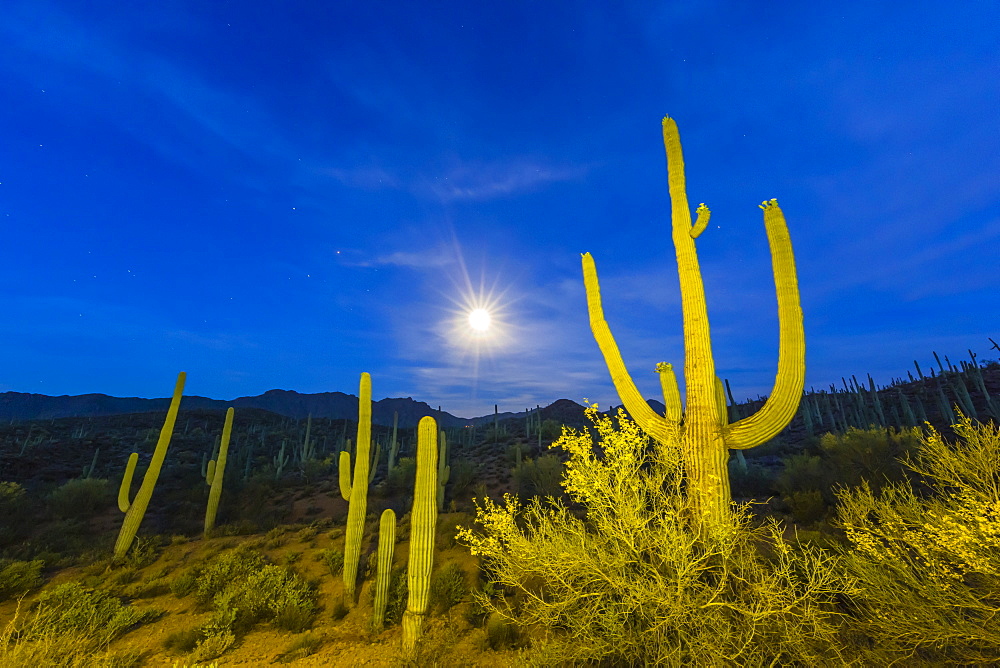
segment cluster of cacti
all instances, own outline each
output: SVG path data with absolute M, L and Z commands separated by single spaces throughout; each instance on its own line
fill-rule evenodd
M 416 478 L 411 519 L 408 571 L 408 583 L 409 595 L 407 608 L 403 616 L 402 625 L 403 629 L 402 644 L 405 654 L 412 656 L 422 632 L 423 621 L 428 609 L 431 573 L 433 564 L 437 517 L 437 473 L 438 469 L 437 424 L 433 417 L 422 417 L 418 426 Z
M 126 514 L 114 550 L 115 559 L 120 559 L 126 554 L 134 539 L 149 503 L 161 469 L 172 435 L 187 374 L 180 372 L 178 377 L 172 399 L 152 458 L 144 477 L 143 482 L 133 501 L 129 501 L 131 484 L 139 454 L 134 452 L 130 455 L 119 492 L 118 503 L 120 510 Z
M 377 554 L 377 569 L 373 608 L 372 624 L 376 628 L 382 628 L 387 604 L 393 561 L 396 519 L 393 509 L 385 509 L 380 517 L 378 549 Z
M 289 456 L 286 452 L 286 442 L 283 440 L 280 450 L 277 455 L 274 456 L 273 461 L 275 472 L 275 478 L 276 480 L 280 479 L 289 460 Z
M 686 407 L 682 409 L 677 381 L 670 364 L 657 365 L 664 396 L 665 415 L 659 415 L 648 405 L 632 381 L 604 317 L 596 268 L 591 254 L 583 254 L 582 261 L 591 327 L 620 397 L 629 413 L 652 438 L 668 447 L 680 446 L 684 458 L 687 482 L 698 525 L 710 529 L 729 519 L 731 499 L 728 472 L 729 449 L 747 449 L 765 442 L 782 430 L 794 416 L 804 387 L 805 363 L 805 340 L 793 252 L 784 216 L 775 199 L 760 204 L 771 251 L 778 300 L 779 342 L 778 370 L 773 392 L 759 412 L 730 424 L 727 414 L 724 388 L 715 371 L 703 284 L 694 241 L 708 226 L 711 211 L 703 204 L 697 208 L 697 218 L 693 224 L 686 191 L 683 157 L 676 121 L 665 116 L 662 125 L 668 168 L 668 180 L 672 211 L 672 235 L 678 265 L 684 322 Z
M 234 408 L 230 407 L 227 411 L 217 458 L 209 462 L 205 473 L 206 481 L 210 486 L 209 497 L 207 505 L 204 526 L 204 535 L 208 537 L 214 526 L 222 490 L 234 415 Z
M 312 422 L 311 413 L 307 415 L 307 422 L 305 436 L 298 452 L 298 463 L 301 468 L 307 461 L 314 459 L 315 455 L 315 449 L 314 444 L 310 438 Z
M 369 455 L 371 436 L 371 376 L 366 372 L 361 374 L 359 393 L 359 415 L 354 470 L 350 488 L 343 574 L 346 598 L 353 605 L 356 586 L 357 571 L 367 509 L 367 495 L 370 482 L 369 469 Z M 340 452 L 340 485 L 343 494 L 345 482 L 345 471 L 350 472 L 350 452 Z

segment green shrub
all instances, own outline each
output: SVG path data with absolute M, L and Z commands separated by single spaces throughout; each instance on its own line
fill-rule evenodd
M 551 454 L 547 454 L 535 459 L 527 458 L 523 459 L 521 465 L 513 470 L 513 474 L 518 494 L 522 499 L 533 496 L 546 497 L 558 497 L 562 496 L 561 482 L 563 465 L 559 458 Z
M 793 520 L 797 523 L 808 525 L 823 519 L 828 511 L 821 492 L 817 490 L 806 490 L 804 491 L 794 491 L 782 498 L 788 508 Z
M 284 651 L 278 660 L 281 663 L 289 663 L 304 657 L 315 654 L 322 645 L 324 640 L 319 636 L 309 633 L 305 633 L 298 637 L 286 647 Z
M 409 591 L 408 586 L 408 570 L 406 565 L 394 567 L 391 573 L 384 623 L 386 627 L 401 623 L 402 618 L 408 604 Z
M 167 635 L 162 644 L 165 649 L 184 653 L 188 653 L 194 650 L 197 645 L 204 637 L 203 633 L 200 627 L 178 630 Z
M 114 501 L 113 491 L 108 480 L 93 478 L 71 479 L 54 490 L 48 497 L 48 505 L 54 516 L 60 519 L 82 519 L 91 517 L 110 508 Z
M 752 526 L 746 506 L 738 508 L 729 523 L 706 535 L 694 532 L 686 520 L 695 511 L 691 500 L 685 496 L 684 460 L 679 445 L 650 444 L 648 437 L 620 411 L 617 425 L 591 408 L 586 410 L 601 440 L 602 457 L 598 459 L 589 430 L 567 430 L 556 445 L 571 453 L 562 484 L 573 501 L 586 508 L 585 520 L 574 515 L 561 501 L 534 498 L 524 505 L 508 494 L 502 507 L 487 499 L 476 514 L 482 533 L 463 528 L 458 538 L 482 559 L 491 578 L 514 590 L 513 601 L 472 592 L 482 607 L 507 622 L 544 633 L 545 639 L 525 658 L 533 665 L 720 665 L 818 665 L 850 662 L 839 646 L 834 611 L 838 582 L 835 558 L 807 545 L 798 549 L 782 540 L 783 527 L 773 522 L 763 527 Z M 512 642 L 493 620 L 486 632 L 498 642 Z M 757 546 L 770 546 L 766 555 Z
M 1000 626 L 995 622 L 1000 616 L 1000 432 L 995 425 L 975 425 L 964 416 L 954 428 L 962 442 L 956 445 L 947 444 L 933 428 L 923 437 L 914 455 L 903 458 L 908 468 L 923 478 L 933 494 L 923 499 L 907 483 L 887 484 L 877 496 L 864 481 L 859 488 L 841 490 L 836 523 L 845 531 L 852 548 L 843 550 L 846 576 L 856 584 L 847 601 L 849 629 L 868 642 L 858 644 L 869 653 L 863 657 L 868 665 L 905 664 L 915 658 L 915 665 L 949 665 L 994 664 L 1000 653 Z
M 743 470 L 731 460 L 729 468 L 731 491 L 733 498 L 758 498 L 771 496 L 775 489 L 775 475 L 767 468 L 755 463 L 752 458 L 748 458 L 746 471 Z
M 416 465 L 415 458 L 411 457 L 403 457 L 397 460 L 391 472 L 390 471 L 385 483 L 387 494 L 394 494 L 405 490 L 409 490 L 413 489 L 416 472 Z
M 256 571 L 235 576 L 213 598 L 214 613 L 210 628 L 227 628 L 237 634 L 245 633 L 256 624 L 263 621 L 275 620 L 277 625 L 288 630 L 301 631 L 310 623 L 315 609 L 316 592 L 300 577 L 285 567 L 265 563 Z M 247 559 L 243 558 L 241 563 L 247 563 Z
M 37 587 L 42 583 L 41 571 L 44 566 L 44 562 L 40 560 L 24 561 L 0 560 L 0 601 L 25 592 Z
M 324 549 L 319 554 L 320 559 L 324 562 L 333 577 L 339 577 L 342 573 L 345 556 L 342 551 L 335 549 Z
M 103 591 L 89 589 L 76 582 L 68 582 L 40 593 L 36 605 L 36 613 L 20 631 L 24 639 L 49 638 L 75 634 L 89 637 L 95 649 L 105 647 L 113 640 L 137 625 L 158 617 L 160 613 L 153 611 L 140 611 Z
M 172 579 L 170 585 L 170 590 L 176 597 L 181 598 L 193 592 L 197 585 L 198 578 L 201 569 L 196 566 L 184 571 Z
M 444 613 L 462 600 L 468 591 L 466 583 L 466 574 L 457 563 L 452 562 L 439 569 L 432 575 L 430 590 L 430 600 L 439 613 Z
M 775 479 L 775 486 L 782 495 L 788 495 L 793 492 L 812 489 L 830 490 L 828 466 L 822 457 L 807 453 L 798 453 L 782 459 L 784 466 Z
M 266 565 L 266 561 L 261 553 L 244 546 L 240 546 L 234 550 L 218 556 L 202 569 L 198 575 L 195 588 L 197 600 L 204 605 L 211 602 L 215 596 L 219 594 L 233 583 L 244 581 Z
M 480 467 L 469 460 L 464 458 L 452 461 L 449 477 L 449 486 L 450 496 L 454 498 L 464 497 L 469 491 L 479 472 Z
M 518 625 L 498 614 L 494 613 L 490 615 L 486 625 L 487 641 L 488 647 L 492 650 L 496 651 L 508 649 L 518 646 L 521 642 L 521 638 L 522 634 Z
M 547 419 L 542 422 L 541 429 L 541 433 L 543 441 L 556 441 L 562 434 L 563 425 L 558 421 L 551 419 Z

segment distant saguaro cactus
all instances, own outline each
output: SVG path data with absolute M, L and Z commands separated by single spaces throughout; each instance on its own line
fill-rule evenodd
M 139 453 L 134 452 L 130 455 L 120 488 L 118 501 L 120 510 L 126 514 L 114 548 L 114 557 L 119 560 L 126 554 L 134 539 L 153 493 L 172 435 L 187 375 L 183 372 L 179 372 L 173 395 L 154 453 L 139 490 L 131 503 L 128 498 Z
M 437 518 L 437 473 L 438 469 L 437 424 L 433 417 L 422 417 L 418 426 L 418 435 L 415 488 L 411 519 L 408 577 L 409 598 L 402 622 L 403 631 L 402 642 L 404 652 L 412 657 L 420 637 L 429 602 L 430 578 L 432 572 Z
M 369 482 L 369 456 L 371 433 L 371 378 L 367 372 L 361 374 L 359 390 L 359 415 L 353 477 L 350 492 L 343 575 L 347 600 L 353 604 L 356 585 L 357 571 L 360 554 L 367 508 L 367 497 Z M 342 451 L 340 460 L 342 468 L 350 471 L 350 454 Z
M 206 481 L 211 485 L 204 523 L 204 537 L 208 537 L 214 527 L 223 484 L 229 444 L 230 441 L 235 408 L 231 407 L 227 410 L 217 461 L 210 461 Z
M 704 291 L 694 240 L 706 229 L 711 211 L 701 203 L 693 226 L 686 191 L 683 157 L 676 121 L 666 116 L 661 123 L 668 166 L 668 179 L 672 210 L 672 235 L 676 253 L 682 300 L 685 352 L 686 407 L 682 410 L 678 385 L 671 364 L 657 364 L 666 408 L 665 415 L 658 415 L 641 396 L 629 374 L 603 313 L 595 262 L 589 253 L 583 254 L 582 261 L 591 327 L 620 397 L 631 416 L 655 441 L 681 446 L 689 488 L 695 510 L 695 523 L 700 526 L 716 525 L 730 516 L 731 495 L 727 465 L 730 448 L 739 450 L 755 447 L 777 435 L 794 417 L 803 391 L 805 371 L 805 340 L 794 258 L 786 221 L 775 199 L 761 203 L 771 253 L 778 301 L 779 343 L 777 374 L 773 392 L 758 412 L 729 425 L 724 390 L 715 370 Z

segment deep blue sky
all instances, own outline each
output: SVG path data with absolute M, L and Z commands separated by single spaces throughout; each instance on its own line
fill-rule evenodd
M 641 391 L 658 399 L 657 361 L 683 365 L 682 323 L 659 122 L 665 113 L 677 119 L 686 156 L 689 200 L 712 207 L 712 226 L 698 239 L 718 368 L 740 398 L 770 392 L 777 360 L 776 298 L 759 202 L 776 196 L 786 213 L 798 266 L 807 334 L 807 388 L 870 372 L 880 384 L 940 355 L 997 358 L 986 337 L 1000 338 L 1000 2 L 808 2 L 259 2 L 7 0 L 0 18 L 0 360 L 0 391 L 168 397 L 178 371 L 188 371 L 187 393 L 226 399 L 280 389 L 356 392 L 360 371 L 372 373 L 374 398 L 409 395 L 464 417 L 545 404 L 559 398 L 619 403 L 587 321 L 579 254 L 592 251 L 601 277 L 606 314 Z M 497 327 L 475 345 L 461 314 L 474 299 L 492 300 Z

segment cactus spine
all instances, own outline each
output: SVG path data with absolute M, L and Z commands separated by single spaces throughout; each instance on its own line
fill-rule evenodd
M 180 372 L 177 379 L 172 399 L 154 453 L 139 490 L 131 504 L 128 499 L 133 475 L 138 457 L 138 453 L 133 452 L 130 456 L 119 492 L 119 508 L 126 514 L 114 550 L 115 559 L 120 559 L 126 554 L 134 539 L 149 503 L 169 445 L 176 419 L 187 374 Z
M 361 373 L 359 393 L 359 415 L 354 470 L 350 493 L 343 574 L 346 597 L 353 605 L 354 600 L 357 572 L 367 508 L 367 496 L 369 481 L 369 458 L 371 427 L 371 381 L 369 373 Z M 346 471 L 350 471 L 350 454 L 341 453 L 341 465 L 347 464 Z
M 402 641 L 404 653 L 413 656 L 420 636 L 429 601 L 430 579 L 432 569 L 437 517 L 436 503 L 438 454 L 436 421 L 430 416 L 421 418 L 418 428 L 416 479 L 413 505 L 411 513 L 411 524 L 408 569 L 408 581 L 409 595 L 407 609 L 404 613 L 402 623 L 403 630 Z
M 784 216 L 775 199 L 760 204 L 770 247 L 778 301 L 779 349 L 776 380 L 773 391 L 759 412 L 730 424 L 727 418 L 724 391 L 715 371 L 704 290 L 694 241 L 707 227 L 711 211 L 701 203 L 693 226 L 687 198 L 682 150 L 676 121 L 666 116 L 661 123 L 668 166 L 668 179 L 672 210 L 672 237 L 675 248 L 681 290 L 685 348 L 686 406 L 682 414 L 679 392 L 671 365 L 657 365 L 667 411 L 663 417 L 648 406 L 632 381 L 604 317 L 596 269 L 590 253 L 584 254 L 582 260 L 591 327 L 620 397 L 629 413 L 655 441 L 681 446 L 697 525 L 711 527 L 729 518 L 731 498 L 727 466 L 728 449 L 747 449 L 760 445 L 776 435 L 794 418 L 804 387 L 805 363 L 805 339 L 793 252 Z
M 372 623 L 376 629 L 382 629 L 384 622 L 384 617 L 388 599 L 388 593 L 392 572 L 396 520 L 394 511 L 390 509 L 385 509 L 380 517 L 377 574 Z
M 204 529 L 204 536 L 207 538 L 214 527 L 217 511 L 222 489 L 234 414 L 234 408 L 230 407 L 227 411 L 217 460 L 212 460 L 209 464 L 206 480 L 211 485 L 206 511 Z

